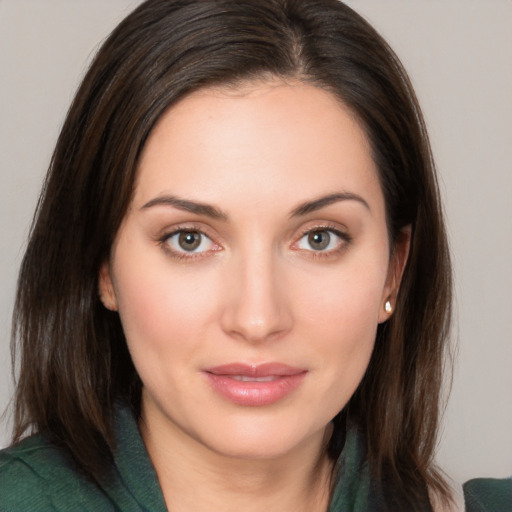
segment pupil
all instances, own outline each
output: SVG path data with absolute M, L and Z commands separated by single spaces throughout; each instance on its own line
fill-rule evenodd
M 326 248 L 329 244 L 330 240 L 330 234 L 325 231 L 318 231 L 310 234 L 308 238 L 309 243 L 312 248 L 316 250 L 322 250 Z
M 186 251 L 192 251 L 196 249 L 200 244 L 201 239 L 199 233 L 195 232 L 182 232 L 179 237 L 179 243 L 180 247 Z

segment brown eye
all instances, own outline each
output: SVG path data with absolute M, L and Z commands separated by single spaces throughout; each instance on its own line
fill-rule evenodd
M 197 249 L 201 243 L 202 235 L 198 232 L 191 231 L 189 232 L 185 231 L 180 233 L 179 234 L 178 239 L 178 243 L 180 247 L 185 251 L 193 251 Z
M 216 246 L 212 240 L 206 235 L 200 231 L 194 230 L 178 230 L 173 233 L 163 238 L 162 240 L 173 252 L 182 254 L 205 253 L 214 250 Z
M 329 245 L 331 240 L 331 236 L 328 231 L 314 231 L 308 234 L 308 243 L 311 248 L 316 251 L 321 251 L 326 249 Z

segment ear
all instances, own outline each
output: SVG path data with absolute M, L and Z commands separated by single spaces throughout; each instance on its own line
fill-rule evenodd
M 104 306 L 109 310 L 113 311 L 117 311 L 118 308 L 117 301 L 113 284 L 111 277 L 111 272 L 109 262 L 105 260 L 102 264 L 99 271 L 98 282 L 99 297 Z
M 412 228 L 409 224 L 401 230 L 396 241 L 391 254 L 386 282 L 383 293 L 382 300 L 382 304 L 379 313 L 378 321 L 381 323 L 389 319 L 395 307 L 398 293 L 403 274 L 408 258 L 410 249 Z

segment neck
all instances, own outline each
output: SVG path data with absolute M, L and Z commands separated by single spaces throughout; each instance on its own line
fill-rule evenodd
M 313 436 L 292 452 L 275 458 L 250 459 L 226 456 L 216 453 L 192 439 L 180 434 L 166 435 L 161 429 L 148 428 L 148 418 L 142 418 L 140 428 L 145 444 L 156 471 L 168 510 L 175 512 L 185 512 L 201 510 L 214 510 L 220 512 L 236 511 L 253 512 L 264 510 L 268 512 L 281 512 L 286 509 L 301 512 L 327 512 L 330 497 L 332 462 L 327 458 L 326 447 L 331 430 Z

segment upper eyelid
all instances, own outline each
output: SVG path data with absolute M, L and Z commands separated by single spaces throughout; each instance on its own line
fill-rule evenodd
M 190 222 L 192 223 L 184 223 L 165 227 L 159 230 L 156 238 L 169 237 L 177 233 L 184 231 L 198 232 L 212 239 L 217 237 L 211 233 L 212 230 L 208 227 L 206 227 L 201 223 Z M 323 230 L 327 231 L 331 231 L 337 234 L 349 237 L 348 230 L 345 226 L 334 225 L 332 222 L 321 222 L 313 225 L 301 228 L 294 231 L 298 234 L 292 236 L 296 239 L 301 237 L 313 231 L 319 231 Z
M 197 232 L 213 240 L 214 238 L 208 229 L 195 223 L 186 223 L 182 224 L 179 224 L 171 227 L 169 226 L 160 230 L 157 236 L 158 239 L 162 239 L 169 238 L 174 235 L 181 232 Z
M 332 232 L 337 235 L 346 238 L 351 238 L 348 231 L 347 227 L 341 227 L 328 222 L 324 223 L 317 224 L 303 228 L 299 232 L 298 237 L 297 235 L 296 240 L 300 239 L 305 235 L 317 231 L 328 231 Z
M 177 224 L 173 226 L 168 226 L 160 230 L 155 239 L 163 241 L 181 232 L 191 231 L 200 233 L 208 238 L 217 245 L 221 246 L 223 245 L 218 236 L 214 233 L 212 229 L 199 222 L 192 221 Z M 292 244 L 296 243 L 304 236 L 315 231 L 329 231 L 342 238 L 347 241 L 351 241 L 352 238 L 347 227 L 328 221 L 322 222 L 320 221 L 301 228 L 295 231 L 296 235 L 292 235 Z

